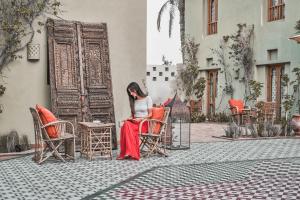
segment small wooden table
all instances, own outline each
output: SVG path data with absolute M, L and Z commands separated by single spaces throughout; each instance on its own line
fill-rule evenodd
M 83 131 L 81 135 L 81 156 L 83 155 L 87 156 L 91 161 L 95 155 L 99 155 L 103 157 L 110 157 L 111 160 L 112 158 L 112 140 L 111 142 L 112 127 L 116 124 L 112 123 L 104 123 L 84 122 L 79 122 L 79 124 L 83 127 Z

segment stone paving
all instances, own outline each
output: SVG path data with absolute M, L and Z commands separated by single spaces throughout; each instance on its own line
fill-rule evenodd
M 171 151 L 168 158 L 155 156 L 138 161 L 126 160 L 107 160 L 97 159 L 93 161 L 89 161 L 83 158 L 79 158 L 74 162 L 61 163 L 49 161 L 39 166 L 31 160 L 32 155 L 0 162 L 0 199 L 101 199 L 299 199 L 300 170 L 300 139 L 270 139 L 268 140 L 229 141 L 221 142 L 193 143 L 190 150 Z M 117 152 L 113 152 L 115 157 Z
M 224 141 L 229 141 L 225 139 L 221 139 L 220 137 L 225 135 L 225 131 L 224 130 L 227 126 L 227 124 L 225 123 L 210 123 L 204 122 L 206 123 L 192 123 L 191 126 L 191 140 L 193 143 L 204 142 Z

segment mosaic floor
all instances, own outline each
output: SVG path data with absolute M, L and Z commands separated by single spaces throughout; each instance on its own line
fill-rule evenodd
M 300 139 L 273 139 L 271 140 L 234 141 L 229 142 L 201 143 L 193 144 L 190 150 L 171 151 L 169 158 L 153 157 L 139 161 L 123 160 L 107 160 L 97 159 L 91 162 L 82 158 L 77 159 L 76 162 L 47 162 L 42 165 L 37 165 L 32 161 L 30 156 L 0 162 L 0 199 L 92 199 L 300 199 Z

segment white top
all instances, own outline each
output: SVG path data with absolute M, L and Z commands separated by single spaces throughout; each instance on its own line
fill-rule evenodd
M 151 98 L 150 96 L 146 96 L 145 98 L 139 100 L 135 100 L 134 106 L 135 112 L 135 117 L 138 118 L 142 118 L 148 116 L 148 109 L 151 109 L 153 107 L 153 103 Z

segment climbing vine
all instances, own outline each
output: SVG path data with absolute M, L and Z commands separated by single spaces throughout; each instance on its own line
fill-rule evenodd
M 234 76 L 237 80 L 239 78 L 240 82 L 244 83 L 245 89 L 244 93 L 246 102 L 252 96 L 250 83 L 253 78 L 253 45 L 254 29 L 254 25 L 249 26 L 245 24 L 237 24 L 238 29 L 236 33 L 229 35 L 223 36 L 218 49 L 211 49 L 213 54 L 216 56 L 218 64 L 222 67 L 222 71 L 220 71 L 224 74 L 225 82 L 225 86 L 223 91 L 233 97 L 234 88 L 232 85 L 233 80 L 233 76 L 232 71 L 239 75 Z M 233 66 L 229 64 L 231 62 Z M 239 77 L 240 73 L 242 77 Z
M 178 90 L 183 92 L 186 98 L 189 99 L 193 96 L 195 96 L 199 99 L 201 99 L 204 94 L 206 80 L 202 77 L 199 77 L 200 73 L 198 63 L 197 55 L 199 47 L 200 44 L 196 43 L 194 39 L 194 38 L 187 37 L 186 41 L 183 47 L 184 54 L 185 56 L 185 60 L 186 66 L 180 70 L 179 70 L 177 78 L 177 86 Z
M 45 14 L 57 16 L 60 11 L 60 2 L 57 0 L 0 0 L 0 75 L 2 83 L 3 81 L 3 69 L 6 65 L 15 60 L 23 57 L 17 53 L 26 48 L 28 43 L 32 42 L 35 32 L 41 33 L 41 29 L 34 30 L 33 24 L 35 19 L 43 14 Z M 5 89 L 4 85 L 0 83 L 0 96 L 4 94 Z M 36 23 L 41 27 L 45 26 L 43 22 L 40 21 Z M 2 110 L 0 106 L 0 113 Z
M 211 49 L 212 52 L 216 57 L 217 64 L 222 68 L 221 73 L 224 74 L 225 83 L 225 87 L 223 89 L 223 93 L 230 95 L 232 98 L 233 96 L 233 88 L 232 83 L 233 79 L 230 66 L 228 62 L 228 50 L 227 52 L 228 46 L 228 42 L 229 36 L 224 36 L 221 40 L 219 47 L 216 49 Z
M 234 65 L 240 69 L 242 69 L 241 72 L 243 75 L 241 79 L 241 80 L 244 84 L 245 88 L 245 92 L 244 93 L 245 97 L 250 95 L 250 87 L 249 83 L 253 78 L 253 43 L 254 29 L 254 25 L 248 26 L 245 24 L 238 24 L 238 30 L 235 34 L 228 36 L 231 41 L 229 54 L 229 58 L 233 61 Z

